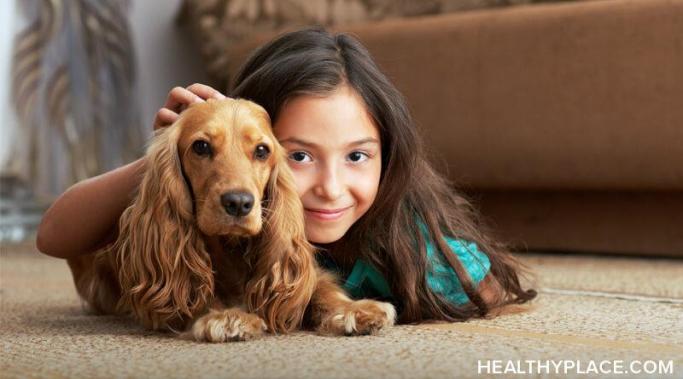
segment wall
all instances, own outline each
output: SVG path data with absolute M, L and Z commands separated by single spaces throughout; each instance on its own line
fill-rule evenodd
M 10 153 L 10 147 L 15 139 L 16 133 L 16 119 L 11 111 L 10 94 L 10 78 L 12 42 L 15 28 L 17 28 L 17 24 L 15 23 L 16 5 L 15 1 L 0 1 L 0 137 L 0 172 L 3 172 L 2 168 L 6 167 Z
M 177 85 L 186 86 L 195 82 L 205 82 L 206 78 L 203 72 L 199 53 L 182 31 L 176 27 L 174 18 L 180 6 L 181 0 L 139 0 L 131 2 L 131 25 L 136 48 L 138 67 L 140 99 L 143 121 L 148 123 L 151 131 L 154 116 L 159 108 L 164 104 L 168 90 Z

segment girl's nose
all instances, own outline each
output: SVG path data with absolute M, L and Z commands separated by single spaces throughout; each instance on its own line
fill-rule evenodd
M 342 194 L 342 184 L 340 180 L 340 174 L 334 165 L 327 165 L 322 171 L 315 189 L 316 196 L 330 200 L 337 200 Z

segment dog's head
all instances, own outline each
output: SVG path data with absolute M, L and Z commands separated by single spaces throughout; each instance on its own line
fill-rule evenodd
M 272 331 L 288 331 L 300 325 L 316 279 L 311 245 L 306 242 L 303 219 L 303 211 L 283 149 L 272 134 L 268 115 L 262 107 L 245 100 L 226 99 L 208 101 L 190 106 L 173 125 L 157 132 L 147 152 L 145 174 L 134 202 L 123 214 L 119 223 L 120 233 L 115 246 L 123 295 L 121 305 L 131 309 L 142 322 L 154 328 L 170 325 L 173 320 L 187 321 L 201 312 L 210 302 L 213 296 L 214 280 L 210 257 L 206 249 L 203 236 L 229 235 L 252 238 L 252 250 L 245 255 L 253 268 L 246 286 L 244 302 L 250 311 L 260 314 Z
M 270 178 L 276 171 L 276 166 L 286 163 L 283 151 L 271 131 L 269 116 L 263 108 L 252 102 L 242 100 L 226 99 L 194 104 L 182 114 L 181 118 L 172 128 L 178 128 L 176 145 L 180 168 L 187 186 L 198 228 L 207 235 L 227 235 L 252 236 L 260 233 L 262 225 L 262 204 Z

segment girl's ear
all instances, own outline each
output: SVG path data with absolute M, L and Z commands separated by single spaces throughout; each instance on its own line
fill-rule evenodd
M 264 198 L 265 216 L 264 227 L 248 255 L 255 262 L 251 280 L 247 283 L 246 302 L 249 310 L 256 313 L 264 319 L 270 331 L 286 333 L 301 326 L 305 310 L 309 303 L 317 280 L 312 246 L 306 241 L 303 210 L 291 172 L 285 161 L 284 154 L 278 149 L 278 161 L 272 171 Z
M 124 211 L 119 223 L 120 232 L 114 248 L 122 294 L 119 309 L 130 309 L 143 324 L 154 329 L 166 327 L 181 327 L 208 304 L 212 295 L 214 283 L 210 260 L 201 233 L 195 228 L 190 191 L 183 177 L 177 148 L 181 125 L 177 123 L 160 133 L 154 138 L 146 156 L 146 171 L 134 203 Z

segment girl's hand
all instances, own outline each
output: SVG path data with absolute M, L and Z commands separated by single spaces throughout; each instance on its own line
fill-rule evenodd
M 184 88 L 178 87 L 173 88 L 169 93 L 165 104 L 156 114 L 154 122 L 154 130 L 169 126 L 178 119 L 180 113 L 193 103 L 202 102 L 210 98 L 219 99 L 227 98 L 223 94 L 207 85 L 196 83 Z

